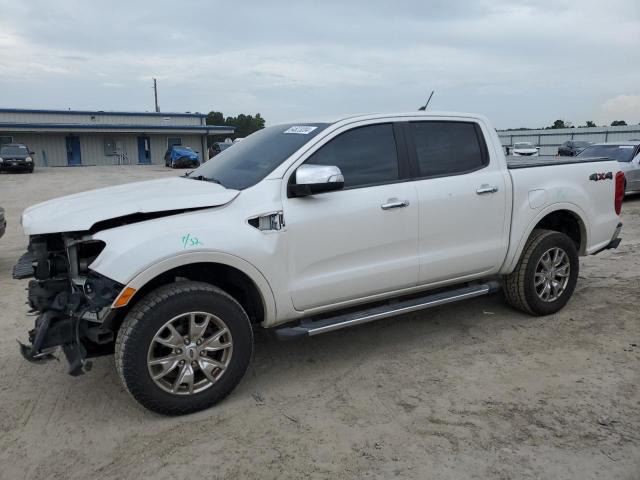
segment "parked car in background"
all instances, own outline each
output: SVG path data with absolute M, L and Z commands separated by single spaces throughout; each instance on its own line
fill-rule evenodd
M 517 156 L 539 156 L 539 147 L 535 147 L 532 143 L 528 142 L 518 142 L 513 145 L 510 149 L 510 155 Z
M 231 142 L 214 142 L 210 149 L 210 153 L 209 158 L 213 158 L 214 157 L 226 149 L 232 146 L 234 144 Z
M 578 157 L 607 157 L 618 161 L 621 169 L 625 175 L 625 194 L 636 193 L 640 193 L 640 140 L 631 141 L 611 142 L 594 144 L 588 147 L 579 153 Z
M 502 283 L 506 300 L 515 308 L 536 316 L 554 314 L 567 304 L 579 278 L 579 257 L 618 247 L 624 177 L 617 162 L 604 158 L 558 162 L 556 158 L 504 157 L 497 132 L 483 116 L 452 113 L 409 112 L 404 114 L 351 116 L 328 123 L 284 124 L 261 129 L 220 156 L 186 175 L 110 187 L 48 201 L 24 210 L 21 222 L 30 246 L 14 268 L 14 278 L 30 278 L 28 298 L 30 310 L 39 314 L 21 351 L 28 361 L 45 361 L 61 346 L 74 376 L 90 369 L 88 358 L 114 352 L 116 368 L 124 387 L 144 406 L 162 414 L 185 414 L 206 408 L 225 398 L 243 377 L 253 353 L 253 329 L 266 328 L 282 339 L 311 336 L 495 292 Z M 589 181 L 594 172 L 602 172 L 603 181 Z
M 582 141 L 578 141 L 570 140 L 563 143 L 558 149 L 558 156 L 575 156 L 592 144 L 592 142 Z
M 34 165 L 33 158 L 34 152 L 31 152 L 26 145 L 17 143 L 11 143 L 9 144 L 4 144 L 0 146 L 0 171 L 17 170 L 22 171 L 26 171 L 30 173 L 34 172 Z
M 1 238 L 4 234 L 6 230 L 6 222 L 4 214 L 5 213 L 4 209 L 0 207 L 0 236 Z
M 199 166 L 200 162 L 198 154 L 192 148 L 184 146 L 174 145 L 168 149 L 165 155 L 165 166 L 173 168 L 194 168 Z

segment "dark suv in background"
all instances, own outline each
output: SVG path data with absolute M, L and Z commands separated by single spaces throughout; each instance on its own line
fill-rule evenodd
M 0 145 L 0 171 L 5 170 L 16 170 L 27 171 L 32 174 L 34 168 L 34 162 L 32 157 L 35 152 L 30 151 L 26 145 L 17 143 L 6 144 Z
M 592 142 L 582 141 L 575 141 L 571 140 L 563 143 L 558 149 L 558 156 L 575 156 L 583 150 L 592 144 Z

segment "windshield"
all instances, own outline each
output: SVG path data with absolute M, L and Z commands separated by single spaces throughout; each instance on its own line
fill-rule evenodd
M 578 156 L 587 157 L 606 157 L 623 162 L 631 162 L 636 146 L 632 145 L 594 145 L 587 148 L 578 154 Z
M 2 146 L 0 149 L 0 156 L 3 155 L 28 155 L 28 150 L 26 147 L 22 146 Z
M 250 135 L 241 142 L 234 144 L 233 148 L 228 148 L 187 175 L 191 178 L 216 181 L 226 188 L 241 190 L 252 186 L 264 178 L 292 154 L 329 125 L 325 123 L 307 123 L 305 124 L 291 124 L 279 125 L 265 128 Z
M 582 148 L 586 147 L 590 145 L 590 142 L 584 141 L 574 141 L 573 144 L 573 146 L 578 148 Z
M 532 144 L 530 143 L 515 143 L 514 146 L 514 148 L 519 149 L 529 149 L 534 148 Z
M 192 153 L 193 151 L 190 147 L 176 146 L 174 146 L 173 149 L 174 151 L 179 152 L 185 152 Z

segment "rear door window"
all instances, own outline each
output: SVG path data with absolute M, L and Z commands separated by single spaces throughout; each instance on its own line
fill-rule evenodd
M 305 162 L 306 164 L 336 166 L 340 169 L 344 177 L 345 188 L 353 188 L 394 182 L 399 180 L 399 167 L 393 125 L 389 123 L 355 128 L 339 135 L 331 140 L 317 151 Z
M 419 177 L 428 177 L 454 175 L 470 172 L 485 167 L 488 163 L 488 156 L 484 139 L 478 125 L 471 122 L 426 121 L 422 122 L 410 122 L 409 127 L 415 149 Z

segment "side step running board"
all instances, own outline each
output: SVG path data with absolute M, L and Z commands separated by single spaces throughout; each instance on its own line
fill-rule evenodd
M 281 327 L 274 330 L 275 335 L 281 339 L 288 339 L 306 336 L 312 336 L 344 328 L 358 325 L 394 316 L 421 310 L 480 296 L 495 292 L 500 289 L 500 284 L 494 280 L 483 284 L 478 284 L 404 300 L 393 300 L 386 304 L 381 305 L 317 320 L 307 319 L 302 320 L 298 325 Z

